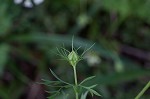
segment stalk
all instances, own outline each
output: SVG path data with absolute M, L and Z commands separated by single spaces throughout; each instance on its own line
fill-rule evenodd
M 75 87 L 74 89 L 75 93 L 75 95 L 76 99 L 79 99 L 78 94 L 77 88 L 78 86 L 77 79 L 76 66 L 73 66 L 74 74 Z
M 140 98 L 144 93 L 150 86 L 150 80 L 147 84 L 142 90 L 135 98 L 136 99 L 140 99 Z

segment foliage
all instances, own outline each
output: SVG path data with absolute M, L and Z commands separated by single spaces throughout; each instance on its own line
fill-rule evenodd
M 53 69 L 56 74 L 65 81 L 73 82 L 73 79 L 69 76 L 73 76 L 72 71 L 67 67 L 67 63 L 63 61 L 57 61 L 58 57 L 54 56 L 49 50 L 55 50 L 55 47 L 64 43 L 67 49 L 71 49 L 71 38 L 73 34 L 77 38 L 74 42 L 74 47 L 82 46 L 78 52 L 81 53 L 87 45 L 89 48 L 95 41 L 96 43 L 93 47 L 94 55 L 93 52 L 86 54 L 90 55 L 89 59 L 91 60 L 99 56 L 99 64 L 88 64 L 87 60 L 80 62 L 77 68 L 79 81 L 81 81 L 85 78 L 94 75 L 97 77 L 83 84 L 86 86 L 99 82 L 96 84 L 101 85 L 94 88 L 103 95 L 103 99 L 132 99 L 136 96 L 149 80 L 150 73 L 149 67 L 150 61 L 149 57 L 150 47 L 150 13 L 149 8 L 150 4 L 150 0 L 45 0 L 41 5 L 35 5 L 31 8 L 26 8 L 20 4 L 16 4 L 11 0 L 0 0 L 0 71 L 0 98 L 3 99 L 38 99 L 36 98 L 44 99 L 50 95 L 45 92 L 45 90 L 54 90 L 58 88 L 51 88 L 37 84 L 36 82 L 40 82 L 40 78 L 54 80 L 53 76 L 49 75 L 49 68 Z M 73 99 L 73 90 L 66 88 L 62 94 L 57 95 L 56 99 L 62 99 L 62 96 L 66 96 L 70 99 Z M 149 99 L 149 89 L 141 98 L 142 99 Z M 86 91 L 80 96 L 86 97 Z M 91 99 L 91 95 L 87 95 L 88 98 Z M 95 99 L 99 99 L 99 97 L 94 96 Z M 64 95 L 64 93 L 68 93 L 69 95 Z
M 57 53 L 55 54 L 63 58 L 62 59 L 62 60 L 66 60 L 73 68 L 74 75 L 74 79 L 75 83 L 73 84 L 71 84 L 62 80 L 50 69 L 50 70 L 53 75 L 58 81 L 51 81 L 43 80 L 46 82 L 42 84 L 44 84 L 48 86 L 54 87 L 58 87 L 59 89 L 56 91 L 51 92 L 55 95 L 53 95 L 47 98 L 52 99 L 54 99 L 63 89 L 64 88 L 72 87 L 73 90 L 74 88 L 75 98 L 78 99 L 79 99 L 79 89 L 84 88 L 82 89 L 86 89 L 86 92 L 88 92 L 92 93 L 91 94 L 93 98 L 93 95 L 102 96 L 97 92 L 93 89 L 93 88 L 97 86 L 97 85 L 88 86 L 84 86 L 83 83 L 84 83 L 89 80 L 90 80 L 96 76 L 89 77 L 85 79 L 79 84 L 78 85 L 77 76 L 77 72 L 76 72 L 77 70 L 76 69 L 78 62 L 82 60 L 83 59 L 83 55 L 89 50 L 91 49 L 94 44 L 90 47 L 84 50 L 81 55 L 78 54 L 78 50 L 81 48 L 79 46 L 78 49 L 75 49 L 73 45 L 74 36 L 73 35 L 72 42 L 72 48 L 71 52 L 68 50 L 64 48 L 66 47 L 61 47 L 59 50 L 57 47 L 58 55 Z M 82 98 L 86 98 L 86 94 L 85 92 L 85 96 L 84 94 L 80 97 Z M 62 86 L 62 85 L 59 84 L 66 84 Z

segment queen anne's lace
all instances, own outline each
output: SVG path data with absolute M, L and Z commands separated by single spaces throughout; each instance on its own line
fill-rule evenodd
M 23 6 L 28 8 L 32 8 L 33 6 L 35 4 L 35 5 L 38 5 L 45 1 L 44 0 L 33 0 L 33 3 L 32 2 L 31 0 L 26 0 L 23 2 L 23 0 L 14 0 L 14 2 L 15 4 L 20 4 L 23 3 Z M 35 3 L 33 4 L 33 3 Z

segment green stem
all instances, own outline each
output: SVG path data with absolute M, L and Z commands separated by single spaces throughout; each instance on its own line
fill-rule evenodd
M 74 74 L 75 86 L 75 90 L 74 88 L 75 92 L 75 95 L 76 99 L 79 99 L 78 94 L 77 88 L 78 86 L 77 79 L 76 66 L 73 66 Z
M 139 99 L 150 86 L 150 80 L 147 84 L 142 90 L 135 98 L 135 99 Z

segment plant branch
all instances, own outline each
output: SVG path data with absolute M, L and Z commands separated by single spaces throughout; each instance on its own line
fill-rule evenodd
M 79 99 L 78 95 L 77 86 L 78 88 L 77 76 L 76 70 L 76 66 L 73 66 L 74 74 L 75 86 L 74 90 L 75 92 L 76 99 Z
M 144 93 L 150 86 L 150 80 L 147 84 L 142 90 L 135 98 L 136 99 L 140 99 L 140 98 Z

